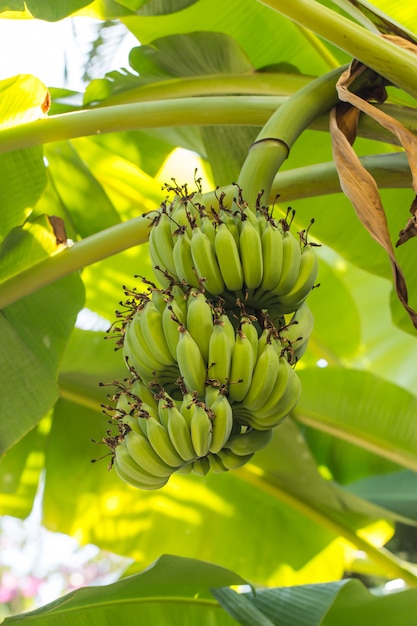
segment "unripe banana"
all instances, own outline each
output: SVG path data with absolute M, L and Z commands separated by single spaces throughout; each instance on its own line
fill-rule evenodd
M 251 344 L 255 356 L 257 359 L 258 345 L 258 331 L 255 325 L 252 320 L 248 317 L 242 317 L 241 320 L 240 327 L 242 331 L 249 340 Z
M 222 449 L 229 438 L 233 427 L 233 413 L 232 408 L 226 396 L 220 391 L 219 391 L 215 400 L 208 406 L 212 414 L 212 419 L 211 423 L 212 435 L 211 442 L 209 448 L 210 452 L 215 453 Z
M 314 327 L 314 316 L 306 301 L 294 313 L 289 323 L 280 332 L 281 339 L 284 347 L 288 346 L 290 354 L 292 354 L 292 361 L 295 362 L 301 358 L 307 349 L 309 339 Z
M 227 470 L 233 470 L 241 467 L 251 460 L 253 454 L 246 455 L 242 456 L 241 455 L 237 455 L 228 449 L 224 448 L 224 449 L 218 452 L 217 455 L 220 459 L 222 463 Z
M 171 355 L 165 337 L 163 326 L 161 313 L 152 301 L 148 301 L 138 315 L 143 334 L 143 338 L 149 351 L 151 351 L 159 362 L 166 366 L 174 364 L 175 360 Z
M 301 250 L 300 243 L 292 234 L 288 229 L 283 235 L 283 241 L 282 239 L 283 249 L 282 268 L 280 280 L 272 291 L 273 294 L 281 296 L 287 294 L 295 285 L 299 273 L 301 261 Z
M 265 430 L 261 431 L 252 429 L 240 434 L 235 435 L 231 437 L 225 446 L 225 448 L 229 449 L 235 454 L 239 456 L 243 456 L 257 452 L 264 448 L 272 439 L 272 430 Z
M 207 458 L 209 463 L 210 469 L 213 473 L 222 473 L 228 471 L 228 468 L 225 467 L 222 462 L 219 456 L 215 454 L 210 454 L 205 458 Z
M 201 231 L 208 237 L 213 247 L 214 247 L 216 235 L 216 229 L 214 221 L 205 215 L 201 218 L 200 227 Z
M 213 310 L 210 303 L 201 291 L 191 290 L 188 300 L 186 326 L 188 331 L 196 342 L 206 364 L 208 364 L 209 352 L 209 345 L 210 339 L 213 329 Z
M 245 219 L 241 225 L 240 240 L 240 256 L 243 270 L 244 282 L 248 289 L 256 289 L 261 284 L 263 273 L 263 266 L 262 245 L 259 232 L 249 219 Z
M 133 333 L 125 332 L 123 342 L 123 356 L 129 369 L 132 370 L 132 369 L 146 381 L 152 381 L 155 377 L 155 369 L 151 367 L 148 363 L 143 360 L 143 355 L 135 340 L 133 344 Z
M 265 408 L 263 407 L 252 415 L 252 419 L 247 421 L 254 428 L 262 430 L 276 427 L 284 418 L 288 416 L 295 407 L 299 400 L 301 392 L 301 384 L 299 378 L 291 367 L 287 362 L 288 376 L 284 391 L 276 394 L 271 399 L 271 403 L 267 403 Z
M 157 220 L 156 224 L 152 227 L 149 238 L 149 250 L 153 266 L 162 264 L 162 269 L 167 270 L 169 274 L 175 275 L 175 266 L 173 258 L 173 241 L 171 231 L 171 220 L 165 212 L 161 212 Z
M 131 431 L 126 435 L 124 440 L 130 455 L 136 463 L 151 475 L 161 478 L 166 478 L 173 472 L 172 468 L 165 463 L 154 450 L 148 440 L 145 436 L 133 431 Z
M 257 411 L 267 400 L 273 391 L 277 377 L 279 366 L 279 357 L 275 348 L 271 343 L 267 343 L 264 350 L 258 359 L 253 374 L 251 386 L 247 394 L 242 403 L 244 407 L 250 411 Z
M 279 282 L 281 276 L 283 259 L 283 236 L 278 227 L 274 225 L 271 221 L 267 221 L 264 227 L 262 238 L 263 270 L 263 276 L 260 289 L 267 292 L 275 289 Z
M 242 330 L 238 330 L 236 334 L 235 344 L 233 349 L 230 376 L 229 396 L 232 401 L 237 402 L 242 401 L 250 389 L 256 358 L 251 342 Z
M 299 272 L 296 280 L 291 290 L 284 294 L 279 298 L 280 302 L 280 308 L 284 313 L 291 312 L 300 307 L 314 286 L 317 277 L 318 269 L 318 260 L 311 244 L 306 244 L 302 251 Z
M 169 476 L 163 477 L 157 477 L 146 471 L 133 460 L 128 451 L 126 446 L 123 442 L 117 446 L 115 450 L 114 465 L 116 472 L 123 481 L 135 487 L 149 490 L 158 489 L 164 486 L 168 481 Z
M 133 396 L 133 400 L 139 399 L 141 401 L 147 404 L 153 411 L 158 412 L 158 405 L 151 387 L 140 380 L 136 378 L 133 382 L 129 390 L 129 396 Z
M 199 281 L 194 266 L 191 250 L 191 243 L 188 234 L 185 232 L 180 232 L 177 237 L 173 250 L 173 258 L 175 263 L 176 275 L 181 282 L 199 288 Z
M 192 233 L 191 242 L 191 249 L 193 261 L 199 277 L 203 280 L 205 289 L 212 295 L 220 295 L 224 290 L 224 284 L 214 249 L 209 238 L 202 232 L 200 228 L 194 228 Z
M 195 402 L 192 407 L 193 411 L 191 422 L 191 440 L 197 457 L 203 457 L 208 453 L 212 439 L 212 423 L 206 410 L 204 403 Z
M 162 461 L 172 468 L 176 468 L 181 465 L 182 465 L 183 461 L 182 457 L 177 453 L 172 443 L 167 431 L 161 423 L 153 417 L 149 417 L 147 420 L 147 434 L 149 442 Z
M 239 230 L 236 219 L 231 212 L 226 211 L 222 209 L 219 214 L 220 221 L 225 224 L 228 230 L 232 235 L 235 241 L 236 245 L 239 251 Z
M 148 348 L 148 344 L 145 338 L 144 330 L 141 323 L 141 317 L 140 313 L 137 313 L 126 327 L 124 341 L 126 341 L 127 337 L 130 344 L 135 351 L 137 359 L 139 359 L 144 362 L 147 367 L 152 371 L 158 372 L 165 368 L 165 364 L 158 360 L 153 350 Z M 139 373 L 141 375 L 140 370 Z
M 194 473 L 200 476 L 205 476 L 208 472 L 210 469 L 210 465 L 208 459 L 205 457 L 197 459 L 193 462 L 192 469 L 193 473 Z
M 207 372 L 206 366 L 200 350 L 196 342 L 184 326 L 179 326 L 179 333 L 180 335 L 177 347 L 177 360 L 180 373 L 189 392 L 192 393 L 196 392 L 202 397 L 204 397 Z
M 196 459 L 196 454 L 192 442 L 190 428 L 185 418 L 174 404 L 168 408 L 168 433 L 171 441 L 176 451 L 184 461 L 190 461 Z
M 240 291 L 243 286 L 243 270 L 238 247 L 232 234 L 225 223 L 218 225 L 215 241 L 215 250 L 222 277 L 226 288 L 231 291 Z
M 233 348 L 230 341 L 230 335 L 227 330 L 227 326 L 225 321 L 220 318 L 214 321 L 214 327 L 210 338 L 208 360 L 208 375 L 210 379 L 216 380 L 225 386 L 230 378 L 231 364 Z
M 180 325 L 185 323 L 185 318 L 181 308 L 178 305 L 174 299 L 172 301 L 168 302 L 162 314 L 162 325 L 166 343 L 171 355 L 174 360 L 176 360 L 176 352 L 179 339 L 179 335 L 178 328 Z
M 179 230 L 177 229 L 185 230 L 190 237 L 193 226 L 195 225 L 199 225 L 200 221 L 200 215 L 194 203 L 177 196 L 172 203 L 170 207 L 171 231 L 173 234 Z M 193 199 L 197 197 L 197 194 L 194 194 Z
M 180 411 L 184 417 L 190 430 L 191 428 L 191 422 L 193 414 L 193 410 L 192 406 L 195 401 L 195 397 L 189 393 L 185 393 L 183 397 L 181 404 L 179 408 Z

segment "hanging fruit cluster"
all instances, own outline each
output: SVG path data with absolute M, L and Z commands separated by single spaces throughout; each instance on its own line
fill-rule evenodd
M 164 203 L 156 215 L 151 213 L 150 257 L 161 288 L 144 278 L 145 291 L 129 290 L 124 312 L 117 315 L 121 323 L 114 329 L 118 336 L 117 347 L 121 348 L 132 378 L 116 384 L 117 390 L 111 397 L 113 404 L 104 409 L 118 425 L 118 434 L 104 439 L 112 454 L 112 463 L 120 477 L 130 484 L 145 489 L 156 489 L 165 485 L 172 474 L 193 472 L 204 476 L 209 471 L 222 472 L 242 466 L 270 441 L 273 429 L 295 408 L 300 395 L 300 381 L 293 368 L 305 351 L 313 326 L 313 316 L 305 301 L 317 277 L 317 258 L 304 230 L 297 238 L 290 231 L 287 219 L 275 221 L 267 207 L 257 206 L 254 212 L 247 207 L 239 191 L 232 207 L 225 207 L 220 196 L 217 208 L 206 208 L 199 193 L 188 194 L 186 186 L 174 188 L 177 194 L 172 203 Z

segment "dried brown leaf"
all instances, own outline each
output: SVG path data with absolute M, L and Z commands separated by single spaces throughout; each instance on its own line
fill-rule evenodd
M 408 296 L 405 278 L 397 261 L 389 233 L 386 217 L 376 182 L 362 165 L 345 134 L 339 129 L 336 108 L 330 112 L 330 130 L 332 141 L 333 157 L 337 168 L 342 190 L 350 200 L 361 222 L 372 236 L 386 251 L 389 257 L 393 273 L 396 291 L 399 299 L 411 318 L 413 325 L 417 330 L 417 313 L 408 304 Z

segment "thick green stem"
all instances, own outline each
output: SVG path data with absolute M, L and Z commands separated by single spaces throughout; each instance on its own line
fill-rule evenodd
M 285 101 L 285 97 L 260 96 L 236 97 L 230 96 L 204 97 L 186 98 L 120 105 L 72 112 L 58 115 L 13 127 L 0 131 L 0 153 L 11 151 L 46 143 L 90 135 L 148 128 L 156 128 L 186 125 L 248 125 L 262 126 L 265 120 Z
M 174 78 L 144 85 L 109 97 L 92 105 L 98 107 L 122 104 L 178 98 L 205 96 L 220 96 L 240 94 L 245 95 L 257 95 L 286 96 L 290 95 L 311 81 L 311 77 L 298 74 L 294 74 L 259 72 L 254 72 L 250 74 L 227 74 L 207 75 L 199 77 L 190 77 Z
M 288 96 L 214 96 L 209 99 L 205 97 L 188 98 L 173 100 L 168 99 L 150 103 L 144 102 L 77 111 L 52 116 L 48 118 L 16 126 L 0 131 L 0 153 L 8 152 L 46 143 L 105 133 L 139 129 L 194 125 L 203 126 L 227 125 L 262 126 L 287 102 Z M 400 121 L 412 132 L 417 132 L 417 122 L 415 109 L 391 105 L 382 105 L 380 108 Z M 374 139 L 395 143 L 393 136 L 367 117 L 362 117 L 359 123 L 358 135 Z M 328 116 L 319 115 L 311 120 L 310 128 L 318 130 L 328 131 Z
M 340 68 L 316 79 L 290 97 L 272 116 L 262 129 L 249 151 L 237 181 L 249 206 L 253 211 L 258 194 L 262 191 L 265 199 L 269 197 L 273 180 L 278 170 L 287 157 L 292 146 L 303 130 L 305 130 L 317 116 L 327 111 L 338 102 L 338 98 L 335 86 L 338 79 L 344 68 Z
M 367 30 L 356 23 L 313 0 L 258 0 L 263 4 L 286 16 L 293 21 L 309 29 L 360 61 L 417 99 L 416 57 L 414 53 L 398 46 Z
M 84 266 L 89 265 L 129 248 L 148 241 L 150 220 L 143 216 L 134 219 L 112 227 L 90 236 L 80 241 L 11 278 L 3 283 L 0 288 L 0 308 L 3 308 L 25 296 L 58 279 L 75 271 L 81 270 Z

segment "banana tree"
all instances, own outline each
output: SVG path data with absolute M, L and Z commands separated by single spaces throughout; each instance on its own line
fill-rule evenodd
M 81 589 L 31 613 L 8 617 L 5 621 L 42 624 L 107 623 L 113 619 L 176 624 L 393 624 L 413 624 L 417 569 L 401 547 L 401 528 L 415 533 L 417 449 L 416 353 L 417 303 L 415 150 L 417 125 L 415 64 L 417 21 L 407 3 L 285 0 L 184 0 L 180 2 L 149 0 L 72 0 L 64 3 L 36 1 L 0 3 L 1 16 L 50 20 L 88 16 L 119 22 L 139 40 L 129 55 L 130 68 L 117 68 L 87 85 L 84 94 L 42 84 L 35 76 L 19 75 L 0 82 L 1 241 L 0 245 L 1 403 L 0 420 L 1 514 L 26 518 L 42 480 L 43 525 L 134 560 L 117 584 Z M 301 384 L 301 397 L 285 419 L 271 430 L 271 441 L 240 467 L 227 471 L 174 472 L 160 489 L 142 490 L 128 484 L 112 469 L 114 435 L 107 434 L 113 380 L 122 388 L 130 370 L 107 329 L 115 327 L 121 299 L 135 302 L 144 282 L 160 294 L 167 276 L 154 270 L 158 246 L 151 241 L 172 192 L 214 210 L 203 217 L 229 211 L 264 209 L 269 219 L 307 236 L 318 258 L 318 279 L 307 300 L 315 321 L 307 347 L 294 369 Z M 383 583 L 400 578 L 407 589 L 387 596 L 370 593 L 361 581 L 370 577 Z M 256 262 L 249 245 L 247 274 L 246 281 Z M 231 248 L 224 261 L 225 271 L 234 261 Z M 86 324 L 86 312 L 95 314 L 96 326 Z M 110 458 L 97 442 L 110 444 Z

